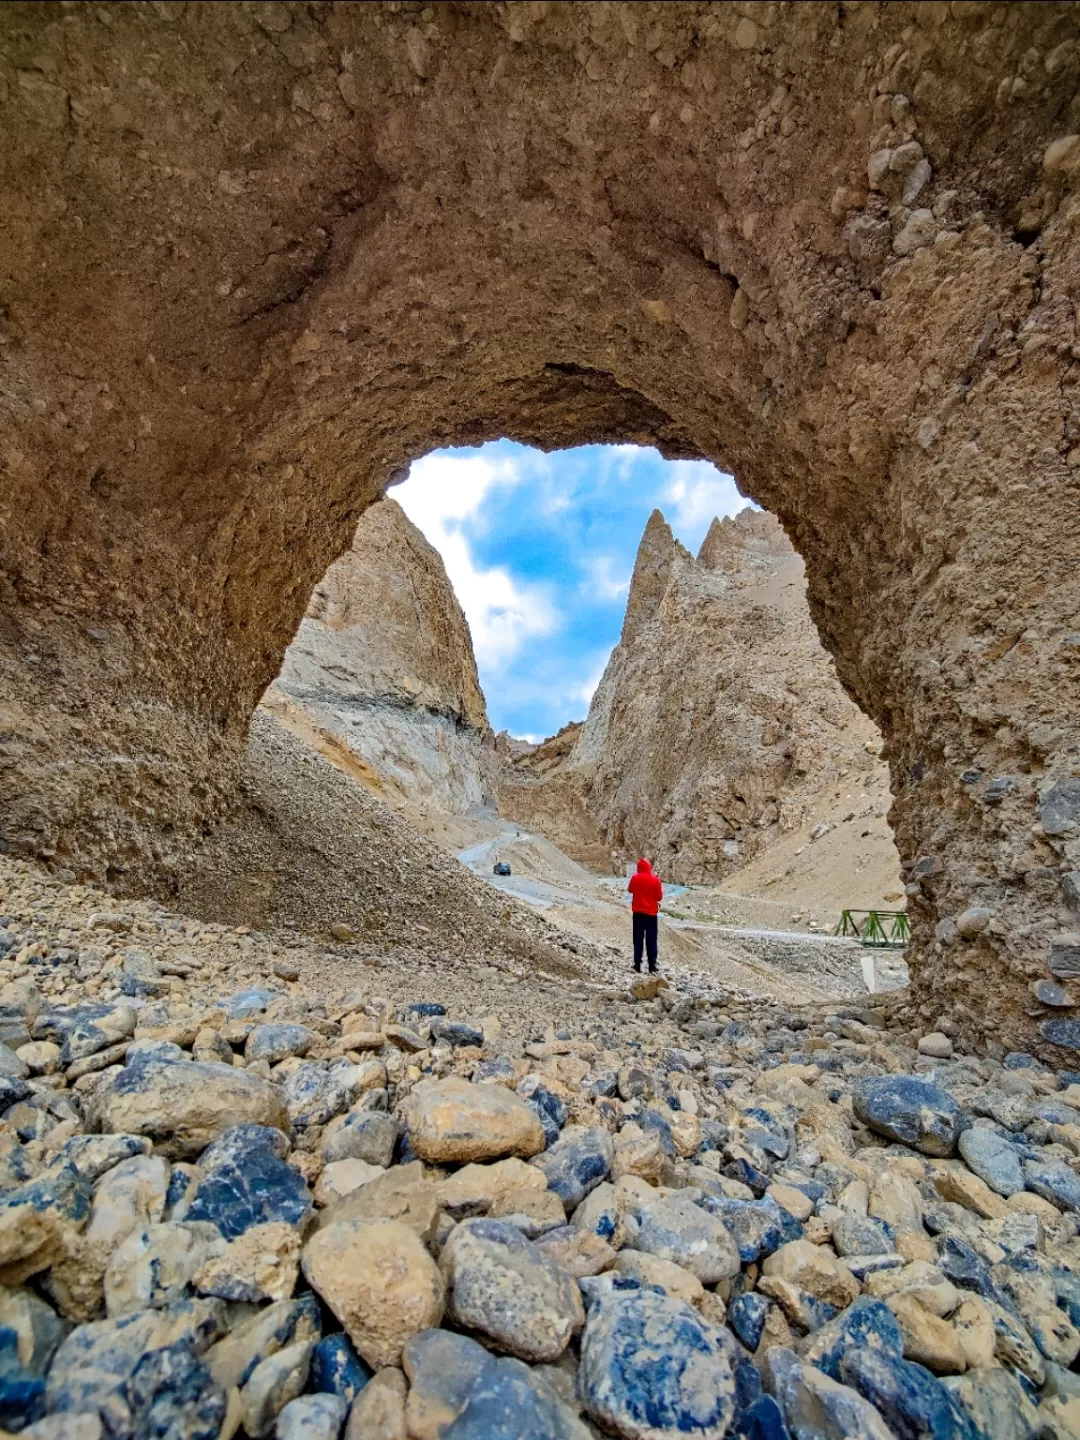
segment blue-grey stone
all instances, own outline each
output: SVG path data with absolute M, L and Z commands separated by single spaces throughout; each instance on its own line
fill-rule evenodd
M 677 1154 L 673 1135 L 669 1121 L 661 1112 L 651 1107 L 645 1107 L 636 1118 L 639 1126 L 647 1132 L 652 1131 L 659 1135 L 662 1149 L 669 1160 L 674 1160 Z
M 1037 1103 L 1035 1109 L 1035 1116 L 1055 1125 L 1080 1125 L 1080 1111 L 1055 1096 L 1048 1096 Z
M 204 1152 L 199 1165 L 197 1188 L 186 1215 L 187 1220 L 207 1220 L 217 1225 L 225 1239 L 233 1240 L 253 1226 L 277 1220 L 296 1225 L 305 1221 L 312 1209 L 312 1197 L 304 1178 L 281 1158 L 288 1150 L 288 1141 L 277 1129 L 245 1124 L 227 1132 Z
M 874 1132 L 932 1156 L 943 1157 L 953 1153 L 965 1121 L 964 1112 L 946 1091 L 931 1082 L 911 1076 L 889 1075 L 858 1080 L 852 1092 L 854 1114 Z
M 1002 1062 L 1005 1069 L 1012 1070 L 1034 1068 L 1038 1068 L 1038 1063 L 1034 1057 L 1025 1052 L 1008 1052 Z
M 28 1081 L 16 1076 L 0 1075 L 0 1112 L 7 1110 L 10 1106 L 26 1099 L 33 1093 Z
M 741 1342 L 751 1351 L 756 1350 L 764 1330 L 769 1308 L 769 1302 L 766 1297 L 755 1291 L 749 1291 L 738 1296 L 729 1303 L 727 1311 L 728 1323 Z
M 1073 1050 L 1080 1050 L 1080 1019 L 1069 1017 L 1054 1017 L 1040 1022 L 1038 1027 L 1040 1035 L 1049 1042 Z M 1080 975 L 1080 964 L 1076 972 Z M 1076 947 L 1079 953 L 1080 947 Z
M 844 1211 L 834 1222 L 832 1235 L 834 1246 L 841 1256 L 857 1256 L 886 1255 L 894 1252 L 894 1237 L 891 1227 L 881 1220 Z
M 191 1174 L 184 1170 L 174 1167 L 170 1173 L 165 1202 L 165 1214 L 170 1216 L 174 1209 L 185 1196 L 192 1182 Z
M 706 1286 L 739 1275 L 740 1261 L 735 1240 L 722 1220 L 696 1204 L 689 1194 L 676 1191 L 633 1209 L 627 1221 L 628 1233 L 635 1248 L 688 1269 Z
M 948 1279 L 961 1288 L 973 1291 L 983 1297 L 1001 1303 L 1002 1297 L 991 1276 L 989 1267 L 986 1262 L 964 1238 L 954 1234 L 944 1234 L 938 1242 L 938 1265 Z
M 150 1153 L 151 1142 L 145 1137 L 120 1133 L 100 1135 L 75 1135 L 68 1140 L 50 1164 L 50 1171 L 70 1162 L 88 1181 L 94 1182 L 117 1165 L 138 1155 Z
M 1038 804 L 1038 817 L 1044 831 L 1048 836 L 1063 837 L 1075 833 L 1080 827 L 1080 778 L 1066 777 L 1056 782 L 1041 795 Z
M 978 1440 L 975 1428 L 965 1409 L 957 1403 L 947 1388 L 924 1367 L 881 1350 L 868 1348 L 848 1350 L 841 1361 L 842 1380 L 856 1389 L 873 1404 L 900 1440 Z
M 404 1013 L 415 1018 L 436 1017 L 443 1017 L 447 1014 L 446 1006 L 438 1002 L 428 1001 L 419 1001 L 407 1005 Z
M 1004 1197 L 1019 1193 L 1025 1188 L 1024 1174 L 1016 1148 L 1007 1140 L 996 1132 L 983 1128 L 971 1127 L 960 1134 L 958 1145 L 960 1154 L 969 1168 L 993 1190 Z
M 496 1358 L 471 1339 L 442 1329 L 422 1331 L 406 1344 L 402 1363 L 411 1383 L 410 1406 L 424 1416 L 424 1433 L 440 1440 L 588 1440 L 589 1430 L 537 1375 L 518 1360 Z
M 297 1397 L 287 1403 L 278 1415 L 275 1424 L 275 1440 L 337 1440 L 348 1409 L 348 1402 L 339 1395 L 328 1393 L 317 1393 Z
M 282 1087 L 282 1093 L 292 1124 L 302 1128 L 311 1125 L 325 1124 L 336 1115 L 347 1109 L 352 1100 L 353 1091 L 350 1087 L 350 1076 L 353 1068 L 349 1063 L 328 1065 L 315 1061 L 305 1061 L 288 1077 Z
M 571 1126 L 564 1131 L 554 1145 L 530 1161 L 546 1176 L 548 1188 L 558 1195 L 569 1211 L 575 1208 L 588 1193 L 608 1177 L 614 1160 L 614 1143 L 609 1131 L 598 1127 Z
M 18 1355 L 18 1333 L 9 1326 L 0 1325 L 0 1426 L 7 1431 L 19 1431 L 41 1418 L 45 1411 L 45 1380 L 38 1374 L 33 1373 L 22 1364 Z
M 868 1276 L 883 1270 L 902 1268 L 905 1263 L 904 1257 L 897 1253 L 881 1253 L 866 1255 L 848 1255 L 844 1257 L 844 1263 L 861 1282 Z
M 784 1347 L 775 1347 L 766 1354 L 762 1369 L 765 1387 L 779 1405 L 795 1440 L 881 1440 L 890 1437 L 890 1431 L 875 1408 L 850 1386 L 834 1380 L 815 1367 L 800 1361 L 793 1351 Z
M 140 1359 L 125 1387 L 135 1440 L 159 1436 L 164 1440 L 217 1440 L 226 1413 L 227 1401 L 225 1391 L 216 1383 L 191 1338 L 187 1337 L 170 1346 L 150 1351 Z
M 483 1030 L 462 1021 L 456 1021 L 443 1018 L 434 1018 L 431 1024 L 431 1035 L 438 1042 L 455 1048 L 464 1047 L 481 1047 L 483 1043 Z
M 118 1043 L 116 1035 L 100 1028 L 97 1024 L 89 1020 L 82 1020 L 73 1025 L 67 1032 L 62 1043 L 60 1061 L 64 1067 L 95 1054 L 113 1044 Z
M 290 1057 L 305 1055 L 319 1037 L 314 1032 L 299 1024 L 280 1023 L 276 1024 L 259 1024 L 253 1027 L 245 1043 L 245 1057 L 247 1061 L 265 1060 L 272 1064 Z
M 766 1196 L 761 1200 L 750 1202 L 707 1195 L 701 1203 L 703 1208 L 721 1218 L 735 1241 L 742 1263 L 749 1264 L 764 1259 L 784 1243 L 784 1226 L 779 1207 Z
M 539 1119 L 544 1129 L 546 1146 L 551 1147 L 558 1139 L 568 1117 L 567 1105 L 547 1087 L 539 1076 L 533 1074 L 525 1077 L 517 1087 L 516 1093 L 529 1104 Z
M 636 1440 L 656 1440 L 686 1434 L 718 1438 L 726 1433 L 735 1412 L 735 1388 L 730 1359 L 731 1338 L 702 1318 L 690 1305 L 649 1290 L 613 1290 L 600 1296 L 591 1304 L 582 1342 L 578 1380 L 579 1394 L 589 1415 L 607 1429 Z
M 966 1413 L 979 1440 L 1033 1440 L 1039 1429 L 1036 1410 L 1019 1379 L 1004 1366 L 990 1369 L 979 1369 L 967 1374 L 943 1377 L 941 1382 Z
M 748 1132 L 748 1137 L 777 1159 L 785 1159 L 789 1155 L 791 1144 L 791 1137 L 782 1121 L 761 1106 L 750 1106 L 743 1113 L 743 1118 L 752 1120 L 761 1129 L 754 1129 Z
M 1023 1169 L 1027 1189 L 1063 1209 L 1080 1212 L 1080 1177 L 1063 1161 L 1040 1162 L 1024 1160 Z
M 22 1144 L 13 1143 L 5 1153 L 0 1155 L 0 1197 L 12 1189 L 33 1178 L 36 1168 L 30 1157 L 29 1153 Z
M 762 1395 L 737 1418 L 734 1428 L 730 1433 L 732 1440 L 791 1440 L 791 1433 L 787 1426 L 780 1406 L 772 1396 Z
M 738 1157 L 725 1163 L 722 1168 L 722 1174 L 747 1186 L 756 1198 L 761 1198 L 771 1182 L 768 1175 L 742 1157 Z
M 587 1077 L 582 1083 L 582 1087 L 586 1094 L 599 1098 L 610 1098 L 616 1095 L 618 1083 L 617 1071 L 609 1069 L 602 1069 Z
M 1032 987 L 1034 996 L 1041 1004 L 1056 1008 L 1066 1009 L 1075 1007 L 1077 1003 L 1058 981 L 1044 978 L 1036 981 Z
M 0 1198 L 0 1208 L 28 1205 L 41 1212 L 50 1212 L 80 1228 L 89 1217 L 92 1185 L 71 1163 L 65 1163 L 3 1194 Z
M 146 1373 L 132 1392 L 129 1384 L 144 1357 L 185 1343 L 193 1357 L 199 1357 L 224 1329 L 224 1305 L 216 1300 L 185 1301 L 168 1309 L 140 1311 L 114 1320 L 97 1321 L 79 1326 L 68 1335 L 56 1353 L 46 1381 L 46 1407 L 49 1415 L 70 1413 L 99 1415 L 111 1440 L 143 1440 L 156 1432 L 138 1427 L 147 1413 L 154 1414 L 154 1402 L 161 1381 L 170 1377 Z M 185 1435 L 183 1431 L 156 1433 Z M 182 1378 L 174 1365 L 178 1380 Z
M 349 1338 L 343 1332 L 323 1337 L 312 1351 L 309 1384 L 314 1391 L 331 1393 L 350 1403 L 372 1377 L 372 1370 L 356 1353 Z
M 394 1116 L 376 1111 L 350 1111 L 323 1141 L 323 1155 L 327 1162 L 350 1158 L 356 1158 L 388 1169 L 391 1164 L 400 1129 L 399 1120 Z
M 88 1004 L 71 1007 L 59 1007 L 38 1013 L 30 1028 L 33 1040 L 49 1040 L 62 1046 L 69 1032 L 80 1024 L 93 1022 L 101 1019 L 114 1008 L 104 1004 Z
M 864 1348 L 879 1350 L 898 1358 L 903 1357 L 903 1337 L 898 1322 L 890 1309 L 880 1300 L 861 1295 L 844 1311 L 814 1333 L 803 1354 L 803 1359 L 814 1365 L 835 1380 L 841 1380 L 842 1361 L 850 1350 Z
M 456 1325 L 488 1336 L 498 1348 L 533 1362 L 554 1361 L 561 1355 L 584 1318 L 577 1282 L 513 1225 L 497 1219 L 475 1218 L 462 1221 L 451 1233 L 440 1255 L 440 1267 L 447 1283 L 447 1312 Z
M 278 999 L 281 992 L 268 989 L 254 987 L 241 990 L 221 1003 L 221 1007 L 233 1020 L 253 1017 L 264 1012 L 273 1000 Z

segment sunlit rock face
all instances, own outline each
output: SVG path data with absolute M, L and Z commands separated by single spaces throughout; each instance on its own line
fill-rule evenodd
M 317 585 L 296 636 L 286 653 L 281 673 L 263 702 L 277 717 L 330 754 L 338 754 L 355 775 L 393 803 L 432 807 L 460 815 L 493 808 L 493 747 L 467 623 L 438 554 L 393 499 L 372 506 L 361 519 L 351 545 Z
M 842 682 L 884 733 L 892 773 L 894 830 L 911 889 L 916 987 L 928 1011 L 1017 1049 L 1039 1043 L 1044 1013 L 1029 991 L 1079 927 L 1064 880 L 1076 871 L 1080 815 L 1043 825 L 1047 794 L 1074 783 L 1078 758 L 1076 335 L 1080 14 L 1072 4 L 723 7 L 687 5 L 3 6 L 0 10 L 0 409 L 0 735 L 0 813 L 10 849 L 130 888 L 166 885 L 236 799 L 236 765 L 254 707 L 279 670 L 318 580 L 351 543 L 359 517 L 392 477 L 431 448 L 506 435 L 546 447 L 626 440 L 720 462 L 781 522 L 805 562 L 811 611 Z M 993 914 L 970 940 L 949 922 L 975 905 Z
M 541 822 L 557 841 L 579 851 L 582 811 L 599 832 L 616 873 L 642 853 L 651 856 L 665 878 L 685 883 L 713 883 L 745 864 L 779 835 L 802 824 L 841 778 L 868 777 L 883 768 L 878 731 L 843 691 L 807 609 L 803 564 L 773 516 L 747 508 L 733 519 L 714 521 L 696 558 L 677 541 L 659 510 L 652 515 L 639 545 L 622 632 L 583 724 L 569 748 L 554 741 L 520 762 L 499 792 L 508 811 Z

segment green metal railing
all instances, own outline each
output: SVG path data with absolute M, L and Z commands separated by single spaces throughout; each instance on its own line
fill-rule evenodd
M 910 938 L 910 922 L 906 912 L 875 910 L 867 911 L 844 909 L 835 931 L 836 935 L 857 938 L 862 946 L 903 949 Z

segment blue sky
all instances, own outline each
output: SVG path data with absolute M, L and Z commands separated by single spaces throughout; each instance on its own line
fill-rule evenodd
M 390 492 L 440 553 L 469 622 L 491 725 L 537 740 L 551 734 L 569 720 L 582 719 L 620 630 L 637 546 L 651 510 L 659 506 L 681 543 L 696 553 L 714 515 L 734 514 L 747 503 L 731 478 L 704 461 L 665 461 L 656 450 L 632 446 L 591 446 L 547 454 L 505 439 L 479 447 L 435 451 L 414 464 L 407 479 Z

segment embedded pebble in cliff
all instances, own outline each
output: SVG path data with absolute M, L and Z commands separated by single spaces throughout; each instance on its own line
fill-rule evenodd
M 492 1219 L 465 1220 L 451 1232 L 439 1262 L 446 1281 L 448 1313 L 455 1323 L 488 1336 L 499 1348 L 530 1362 L 555 1361 L 562 1353 L 585 1319 L 579 1289 L 574 1280 L 520 1234 L 513 1226 Z

